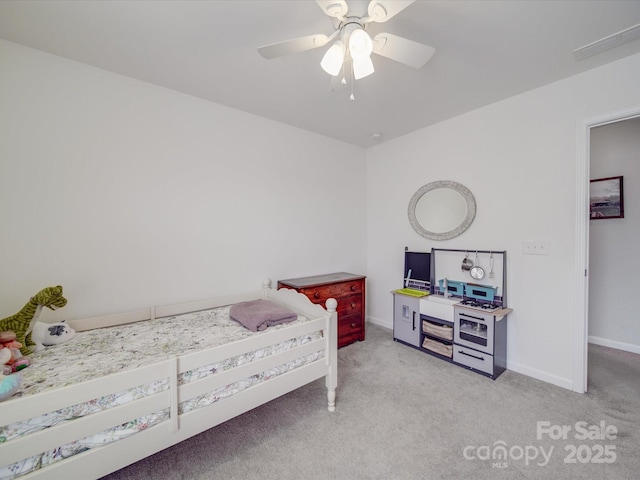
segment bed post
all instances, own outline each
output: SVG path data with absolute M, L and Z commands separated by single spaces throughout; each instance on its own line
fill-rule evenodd
M 329 371 L 326 377 L 326 381 L 328 404 L 328 409 L 331 413 L 335 411 L 335 405 L 337 381 L 337 339 L 338 335 L 337 326 L 337 301 L 330 297 L 326 302 L 326 306 L 327 310 L 330 314 L 328 336 L 328 356 L 327 360 L 329 364 Z
M 268 298 L 268 292 L 271 288 L 271 279 L 264 279 L 262 283 L 261 297 L 263 300 Z

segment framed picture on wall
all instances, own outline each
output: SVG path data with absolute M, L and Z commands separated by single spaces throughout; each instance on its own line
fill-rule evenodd
M 623 178 L 623 176 L 612 177 L 590 180 L 590 219 L 624 218 Z

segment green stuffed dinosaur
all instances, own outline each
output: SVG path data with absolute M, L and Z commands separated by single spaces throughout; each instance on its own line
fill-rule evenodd
M 32 297 L 26 305 L 16 314 L 0 320 L 0 331 L 5 331 L 9 330 L 16 333 L 16 340 L 23 345 L 20 350 L 23 355 L 28 355 L 32 353 L 26 344 L 34 345 L 30 338 L 26 338 L 32 327 L 39 315 L 43 306 L 53 310 L 66 306 L 67 300 L 62 296 L 63 290 L 62 286 L 46 287 Z

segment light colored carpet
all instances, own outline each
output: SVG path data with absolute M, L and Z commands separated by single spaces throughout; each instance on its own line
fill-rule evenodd
M 319 479 L 597 479 L 626 480 L 637 479 L 640 468 L 640 356 L 596 346 L 589 347 L 589 393 L 582 395 L 509 371 L 495 381 L 395 342 L 389 330 L 368 324 L 366 341 L 350 345 L 339 350 L 339 382 L 336 413 L 327 412 L 325 390 L 322 379 L 108 476 L 104 480 L 191 479 Z M 581 439 L 579 422 L 585 422 L 594 435 L 599 435 L 600 426 L 617 429 L 616 439 Z M 547 422 L 552 433 L 566 425 L 570 429 L 564 438 L 554 439 L 545 434 L 538 438 L 537 422 Z M 505 447 L 506 459 L 489 458 L 498 448 Z

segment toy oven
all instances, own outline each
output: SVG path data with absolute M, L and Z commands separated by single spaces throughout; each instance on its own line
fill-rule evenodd
M 465 309 L 456 309 L 454 321 L 454 343 L 493 355 L 494 324 L 492 316 Z

